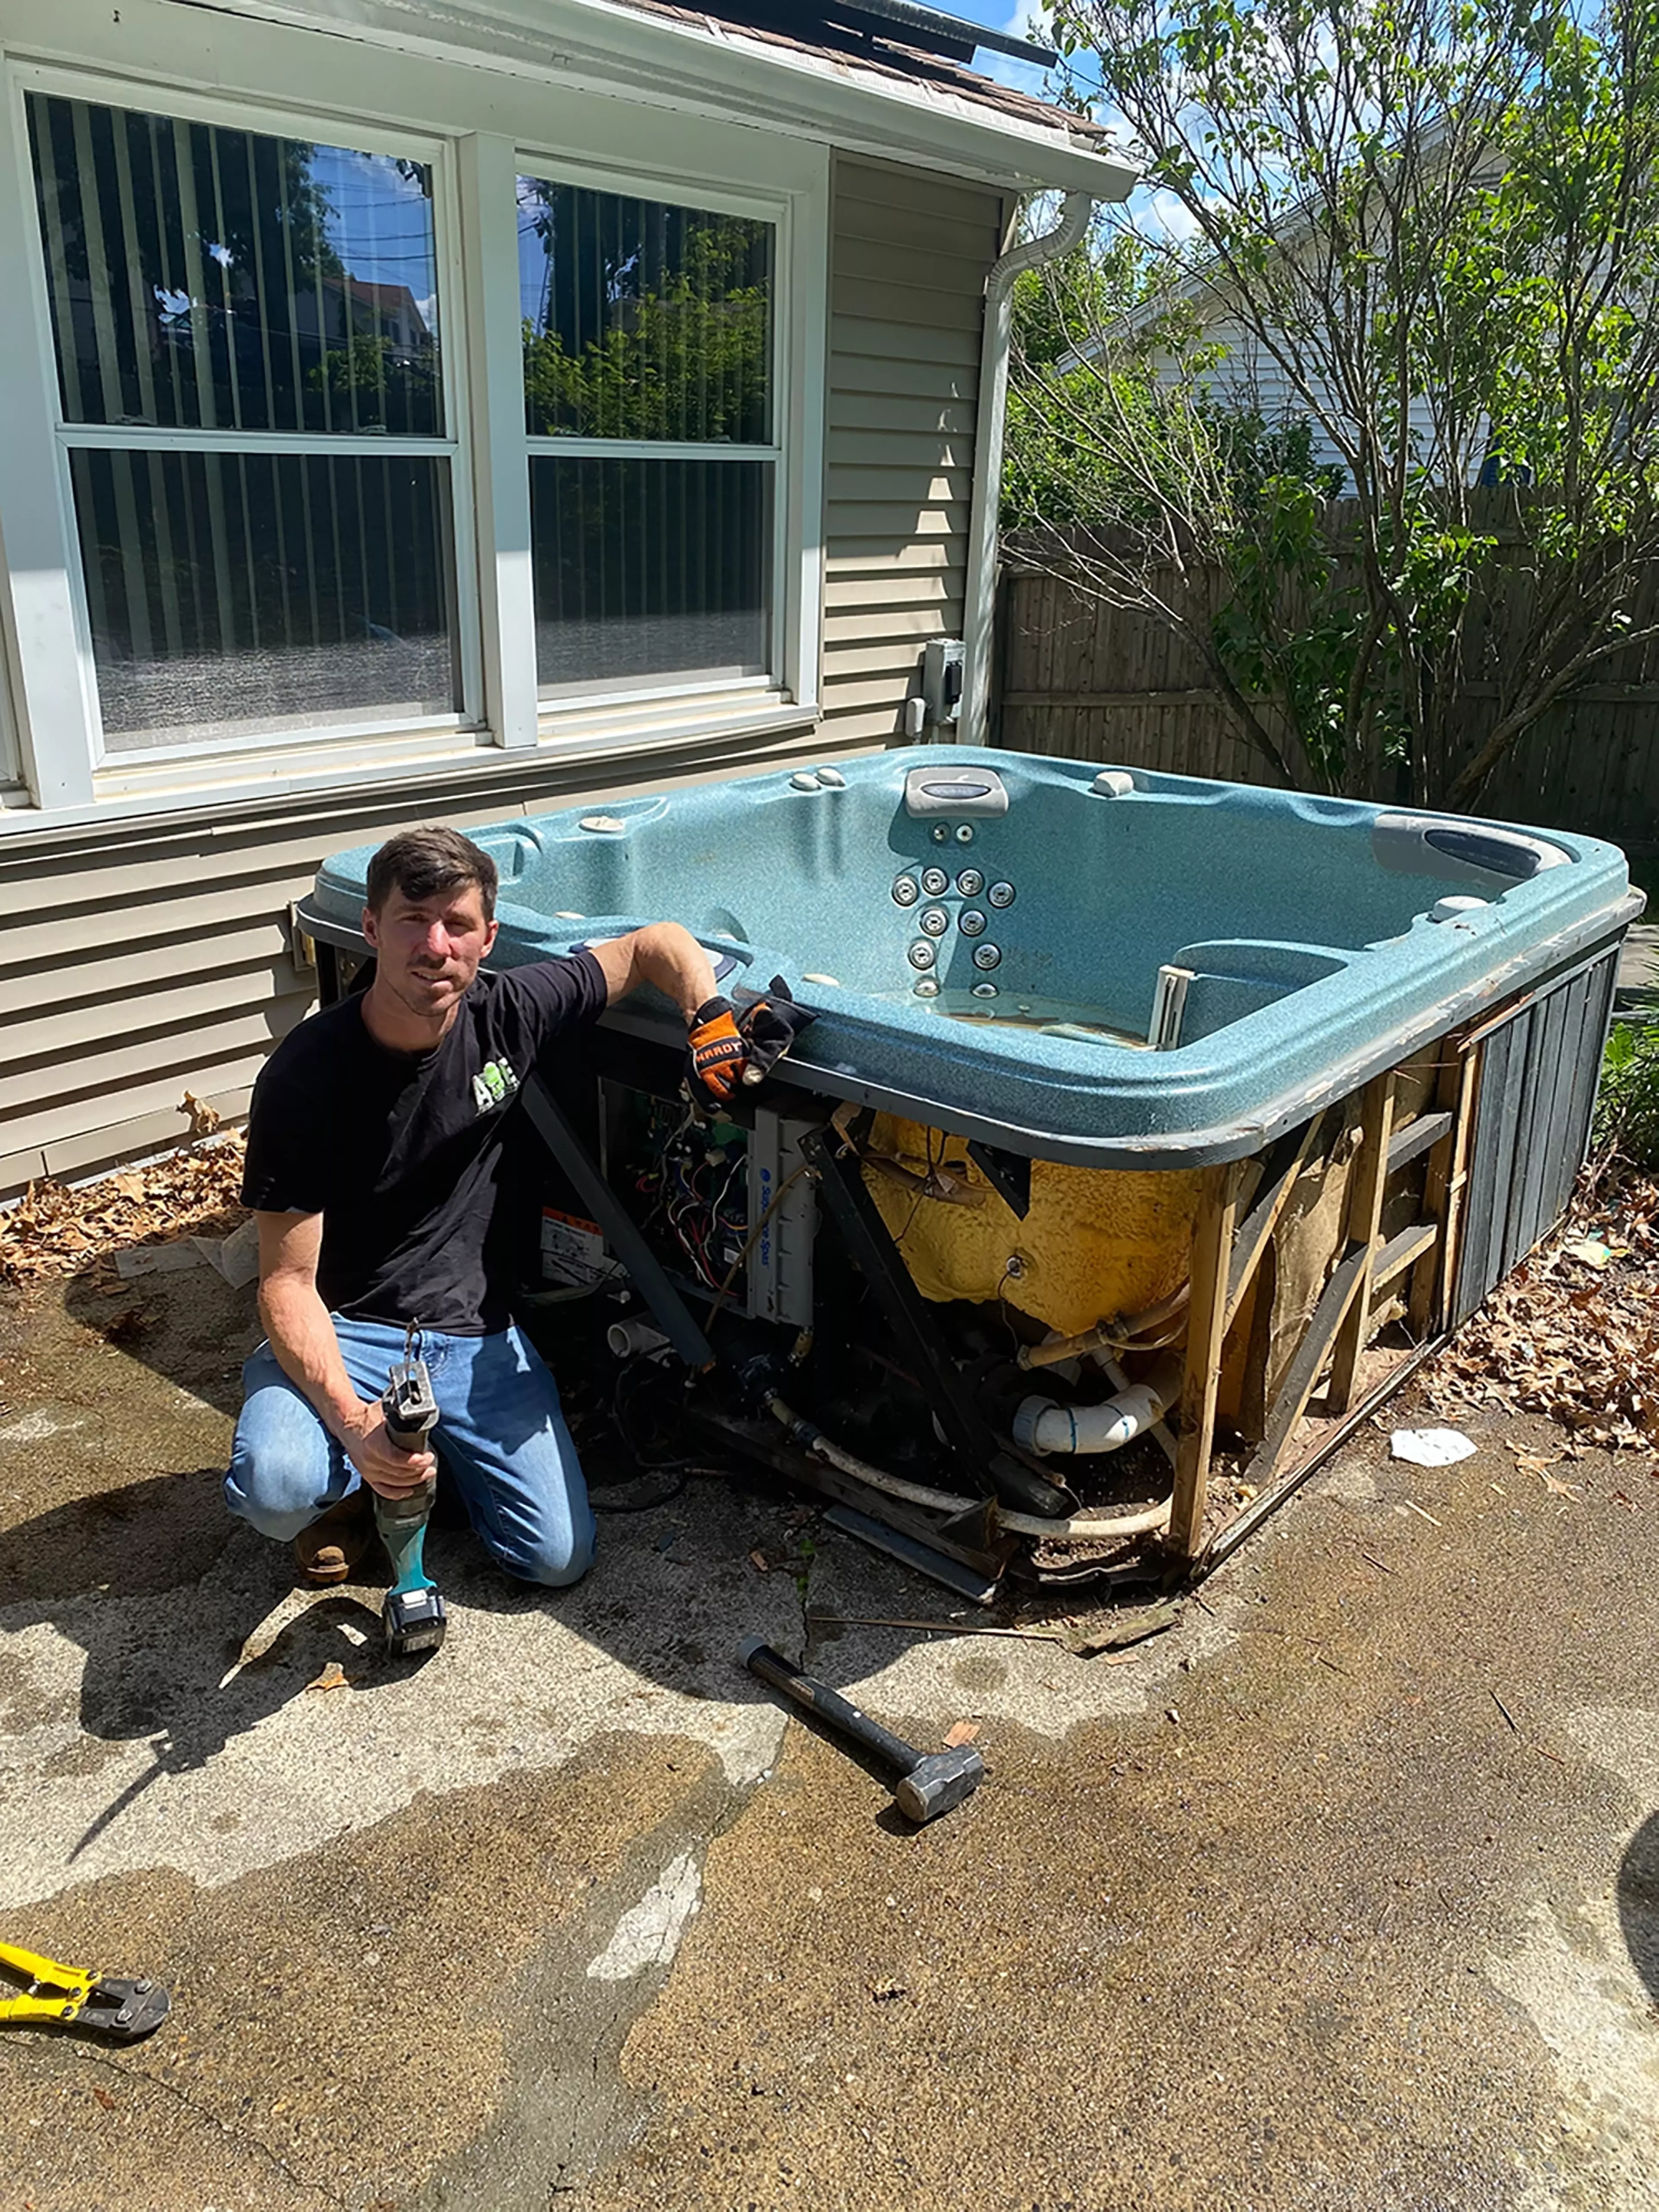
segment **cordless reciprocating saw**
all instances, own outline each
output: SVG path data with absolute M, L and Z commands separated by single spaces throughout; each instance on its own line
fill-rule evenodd
M 383 1625 L 388 1655 L 400 1657 L 436 1650 L 443 1641 L 447 1623 L 445 1603 L 423 1568 L 424 1540 L 435 1495 L 435 1477 L 428 1477 L 418 1488 L 397 1499 L 374 1494 L 375 1524 L 392 1562 L 392 1581 L 383 1606 Z M 412 1453 L 422 1451 L 439 1416 L 426 1362 L 420 1355 L 420 1331 L 412 1325 L 407 1334 L 404 1359 L 392 1367 L 382 1402 L 387 1437 L 398 1449 Z

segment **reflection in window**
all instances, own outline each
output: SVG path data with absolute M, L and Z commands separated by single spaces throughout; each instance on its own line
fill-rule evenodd
M 773 465 L 768 462 L 557 457 L 538 453 L 530 462 L 538 683 L 543 691 L 685 673 L 708 680 L 762 675 L 767 668 Z
M 198 743 L 276 730 L 448 714 L 459 706 L 450 557 L 449 462 L 439 457 L 91 449 L 72 452 L 71 474 L 106 746 L 113 752 Z
M 63 410 L 66 422 L 266 431 L 441 435 L 435 246 L 429 168 L 417 162 L 30 93 L 29 122 Z
M 621 197 L 532 177 L 518 179 L 520 276 L 532 507 L 538 678 L 542 695 L 684 677 L 705 682 L 763 677 L 770 669 L 775 460 L 744 453 L 771 447 L 774 226 L 756 219 Z M 606 454 L 605 446 L 690 446 L 695 453 Z M 562 454 L 554 441 L 580 439 L 601 450 Z
M 522 178 L 518 185 L 519 252 L 527 431 L 533 435 L 765 445 L 770 439 L 769 409 L 773 226 L 756 219 L 616 196 L 540 179 Z

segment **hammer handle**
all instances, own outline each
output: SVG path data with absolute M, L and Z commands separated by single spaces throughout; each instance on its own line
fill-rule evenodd
M 896 1778 L 902 1778 L 918 1765 L 920 1752 L 827 1686 L 791 1665 L 782 1656 L 760 1638 L 749 1638 L 739 1648 L 739 1656 L 750 1672 L 819 1719 L 823 1725 L 889 1766 Z

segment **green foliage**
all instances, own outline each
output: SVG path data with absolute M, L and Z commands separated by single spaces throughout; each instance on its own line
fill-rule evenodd
M 387 428 L 389 407 L 400 418 L 411 405 L 436 407 L 437 372 L 434 349 L 428 348 L 411 358 L 402 357 L 387 337 L 356 334 L 343 347 L 327 349 L 308 375 L 310 388 L 344 404 L 355 404 L 354 422 L 362 428 Z
M 1597 1151 L 1616 1150 L 1637 1165 L 1659 1171 L 1659 1023 L 1616 1023 L 1610 1032 L 1605 1053 L 1595 1117 L 1594 1144 Z
M 1565 0 L 1045 0 L 1072 92 L 1127 121 L 1146 183 L 1121 228 L 1061 273 L 1048 301 L 1016 304 L 1022 346 L 1011 404 L 1007 522 L 1048 536 L 1049 564 L 1066 572 L 1062 533 L 1095 533 L 1069 573 L 1113 602 L 1161 613 L 1200 650 L 1241 727 L 1292 779 L 1337 790 L 1466 805 L 1526 727 L 1625 647 L 1656 633 L 1641 589 L 1659 548 L 1659 0 L 1609 0 L 1599 14 Z M 1190 583 L 1201 572 L 1219 586 L 1218 613 L 1195 617 Z M 1499 456 L 1508 497 L 1473 489 L 1484 465 Z M 1476 719 L 1463 704 L 1472 684 L 1497 704 Z M 1315 453 L 1340 456 L 1340 502 Z M 1484 613 L 1496 598 L 1510 617 L 1494 629 Z

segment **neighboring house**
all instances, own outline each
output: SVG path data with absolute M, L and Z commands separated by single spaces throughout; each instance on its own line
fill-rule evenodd
M 507 814 L 879 746 L 901 736 L 923 644 L 963 631 L 970 519 L 995 483 L 979 440 L 986 282 L 1028 191 L 1122 198 L 1133 180 L 1094 128 L 963 67 L 994 35 L 890 0 L 730 0 L 696 12 L 642 0 L 0 0 L 7 158 L 0 161 L 0 1195 L 176 1141 L 185 1089 L 228 1117 L 242 1112 L 263 1056 L 311 1003 L 288 916 L 322 855 L 422 818 L 475 824 Z
M 1345 457 L 1330 436 L 1322 416 L 1341 423 L 1341 410 L 1328 386 L 1318 379 L 1310 380 L 1310 392 L 1301 392 L 1273 350 L 1244 325 L 1224 296 L 1208 288 L 1198 288 L 1190 300 L 1199 319 L 1197 345 L 1218 348 L 1220 357 L 1194 380 L 1174 359 L 1160 368 L 1159 381 L 1167 391 L 1196 381 L 1219 404 L 1257 413 L 1269 428 L 1305 420 L 1310 428 L 1310 462 L 1316 470 L 1332 466 L 1341 472 L 1340 492 L 1352 492 Z M 1434 410 L 1425 397 L 1413 398 L 1407 410 L 1408 434 L 1418 453 L 1433 450 L 1436 434 Z M 1310 396 L 1320 403 L 1317 412 L 1309 403 Z
M 1277 351 L 1244 319 L 1225 278 L 1214 264 L 1200 264 L 1146 302 L 1118 327 L 1127 340 L 1139 342 L 1175 308 L 1191 316 L 1194 331 L 1182 355 L 1215 348 L 1218 358 L 1194 375 L 1186 357 L 1152 355 L 1158 382 L 1166 392 L 1197 386 L 1222 404 L 1257 413 L 1270 428 L 1305 420 L 1311 429 L 1311 464 L 1342 471 L 1342 491 L 1352 492 L 1344 456 L 1325 426 L 1327 422 L 1344 425 L 1344 410 L 1335 390 L 1317 371 L 1317 348 L 1301 340 Z M 1423 392 L 1410 398 L 1406 409 L 1407 434 L 1414 453 L 1425 465 L 1438 466 L 1444 427 L 1433 397 Z M 1275 249 L 1294 268 L 1309 250 L 1312 221 L 1304 204 L 1287 211 L 1274 232 Z M 1466 459 L 1469 480 L 1495 481 L 1501 465 L 1486 455 L 1484 425 Z M 1492 190 L 1501 180 L 1502 169 L 1490 152 L 1471 180 L 1470 189 Z M 1103 348 L 1096 342 L 1060 357 L 1062 370 L 1099 355 Z M 1302 382 L 1287 372 L 1280 352 L 1300 367 Z

